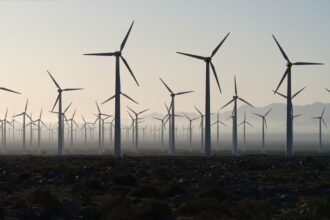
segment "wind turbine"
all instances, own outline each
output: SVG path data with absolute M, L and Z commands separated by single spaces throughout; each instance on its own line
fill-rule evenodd
M 130 128 L 132 128 L 132 145 L 136 144 L 135 143 L 135 119 L 134 118 L 130 113 L 129 111 L 128 113 L 132 121 L 131 126 L 130 124 Z
M 97 102 L 95 101 L 98 112 L 97 116 L 96 114 L 97 119 L 95 120 L 94 125 L 98 120 L 99 122 L 99 128 L 98 137 L 99 135 L 98 143 L 98 147 L 99 147 L 98 151 L 100 154 L 103 150 L 104 152 L 104 122 L 102 116 L 105 116 L 110 117 L 112 116 L 102 113 L 99 106 Z
M 234 102 L 234 106 L 232 115 L 233 119 L 233 147 L 232 152 L 233 156 L 238 156 L 237 145 L 237 100 L 239 100 L 243 102 L 252 107 L 254 106 L 252 105 L 248 102 L 238 96 L 236 80 L 236 78 L 234 75 L 234 80 L 235 94 L 232 99 L 231 101 L 230 101 L 221 108 L 222 109 L 224 108 L 233 102 Z
M 23 133 L 22 131 L 23 135 L 22 133 L 23 142 L 22 140 L 23 144 L 23 151 L 26 152 L 26 117 L 28 117 L 32 122 L 32 120 L 28 114 L 26 113 L 28 105 L 28 98 L 25 106 L 24 112 L 20 113 L 22 114 L 15 115 L 12 117 L 23 116 L 23 122 L 22 129 Z
M 286 130 L 287 136 L 286 140 L 287 150 L 287 156 L 293 156 L 293 146 L 292 148 L 293 140 L 293 132 L 292 111 L 292 106 L 291 85 L 291 70 L 292 66 L 297 65 L 323 65 L 323 63 L 300 62 L 298 62 L 292 63 L 282 48 L 277 40 L 273 34 L 273 37 L 276 43 L 280 50 L 282 55 L 287 62 L 287 68 L 278 85 L 274 92 L 274 94 L 276 93 L 279 88 L 286 77 L 287 77 L 287 96 L 286 94 L 287 102 L 287 123 Z
M 6 147 L 7 142 L 6 139 L 7 134 L 6 133 L 7 128 L 6 127 L 7 123 L 10 124 L 10 123 L 7 119 L 8 107 L 5 114 L 5 118 L 2 121 L 2 138 L 3 136 L 2 142 L 5 154 L 7 152 Z
M 62 115 L 63 115 L 62 110 L 62 92 L 68 91 L 83 90 L 82 88 L 72 88 L 62 89 L 53 77 L 49 71 L 47 71 L 52 80 L 58 89 L 58 95 L 52 110 L 53 111 L 57 103 L 58 103 L 58 144 L 58 155 L 62 156 L 64 152 L 64 127 L 63 120 L 64 122 Z
M 41 151 L 40 147 L 41 143 L 41 123 L 46 129 L 47 127 L 43 121 L 41 120 L 42 114 L 42 108 L 40 112 L 39 118 L 31 123 L 32 125 L 32 123 L 36 123 L 37 121 L 38 125 L 37 123 L 38 131 L 38 144 L 39 154 Z
M 246 151 L 246 124 L 250 126 L 251 127 L 253 127 L 253 125 L 246 120 L 246 114 L 244 111 L 244 120 L 239 124 L 238 125 L 238 126 L 243 125 L 243 150 Z
M 161 123 L 161 137 L 162 151 L 165 147 L 164 146 L 164 128 L 166 128 L 165 125 L 165 121 L 167 117 L 168 116 L 166 116 L 162 118 L 154 117 L 153 117 L 154 119 L 160 121 Z
M 171 134 L 170 149 L 170 153 L 171 155 L 175 155 L 175 135 L 173 135 L 175 131 L 175 96 L 180 95 L 187 94 L 192 92 L 194 91 L 186 91 L 182 92 L 174 93 L 166 83 L 160 78 L 159 78 L 163 84 L 167 89 L 170 93 L 171 99 L 171 105 L 170 107 L 172 112 L 171 123 Z
M 210 100 L 210 72 L 209 70 L 211 65 L 218 87 L 221 94 L 221 90 L 218 78 L 216 72 L 215 68 L 212 62 L 212 59 L 226 39 L 228 37 L 229 33 L 225 36 L 225 37 L 213 51 L 211 55 L 212 56 L 207 57 L 190 54 L 179 52 L 176 53 L 183 55 L 202 60 L 206 63 L 206 79 L 205 108 L 205 156 L 210 156 L 211 154 L 211 126 L 210 111 L 211 107 Z
M 219 110 L 217 113 L 217 121 L 212 124 L 213 125 L 215 125 L 216 123 L 217 127 L 217 144 L 219 145 L 220 144 L 219 137 L 219 124 L 221 124 L 227 127 L 227 126 L 224 122 L 220 121 L 219 116 Z
M 271 109 L 270 109 L 263 115 L 255 113 L 252 114 L 254 114 L 262 119 L 262 151 L 261 149 L 262 154 L 263 154 L 267 153 L 265 151 L 265 127 L 267 130 L 267 123 L 266 118 L 268 114 L 273 110 Z
M 80 128 L 79 127 L 77 123 L 74 119 L 76 113 L 76 109 L 75 109 L 71 118 L 66 121 L 70 122 L 70 144 L 71 154 L 73 151 L 73 126 L 76 125 L 76 127 Z
M 326 128 L 327 127 L 326 123 L 323 116 L 324 116 L 325 108 L 326 107 L 324 107 L 322 112 L 320 116 L 316 117 L 312 117 L 312 119 L 318 119 L 319 121 L 319 153 L 322 153 L 323 151 L 322 136 L 322 122 Z
M 184 115 L 189 121 L 189 142 L 190 148 L 192 145 L 192 123 L 193 121 L 198 119 L 199 117 L 192 118 L 188 116 L 185 114 Z M 191 151 L 191 147 L 190 149 Z
M 140 86 L 139 85 L 133 73 L 126 60 L 122 55 L 122 50 L 123 50 L 134 23 L 134 21 L 133 21 L 120 47 L 120 50 L 115 52 L 103 53 L 99 53 L 85 54 L 83 55 L 102 56 L 115 56 L 116 60 L 116 69 L 115 90 L 115 95 L 109 99 L 107 101 L 113 98 L 115 98 L 115 142 L 114 153 L 116 158 L 120 158 L 121 156 L 121 129 L 120 102 L 120 96 L 121 94 L 125 96 L 127 96 L 121 92 L 120 68 L 120 59 L 121 59 L 127 68 L 138 86 Z
M 135 114 L 135 151 L 139 150 L 138 149 L 138 124 L 139 122 L 140 124 L 139 119 L 143 119 L 138 116 L 145 112 L 149 110 L 150 109 L 146 109 L 144 110 L 139 112 L 135 112 L 134 110 L 127 106 L 127 107 L 131 112 Z
M 81 129 L 84 129 L 84 137 L 85 151 L 88 149 L 86 149 L 87 145 L 87 126 L 88 124 L 92 124 L 93 123 L 86 122 L 85 118 L 84 118 L 82 114 L 81 116 L 84 123 Z
M 202 114 L 202 112 L 195 106 L 194 106 L 197 111 L 200 115 L 201 121 L 200 125 L 201 129 L 201 150 L 202 154 L 204 152 L 205 154 L 204 141 L 204 116 L 206 115 Z

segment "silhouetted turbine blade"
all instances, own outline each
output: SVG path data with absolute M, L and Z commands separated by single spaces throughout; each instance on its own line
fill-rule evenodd
M 216 54 L 218 50 L 224 42 L 229 35 L 231 33 L 229 32 L 225 37 L 213 51 L 211 57 L 212 57 Z
M 286 60 L 287 62 L 291 62 L 290 61 L 286 54 L 278 42 L 274 35 L 272 35 L 281 52 L 283 56 Z
M 293 118 L 299 117 L 303 114 L 297 114 L 299 115 L 294 115 Z
M 245 100 L 241 98 L 238 98 L 238 99 L 252 107 L 254 107 L 254 106 Z
M 152 118 L 156 120 L 162 121 L 162 119 L 155 117 Z
M 272 111 L 272 107 L 270 110 L 266 112 L 265 117 Z
M 141 111 L 138 113 L 139 115 L 149 110 L 150 109 L 146 109 L 142 111 Z
M 228 127 L 228 125 L 221 121 L 219 121 L 219 123 L 227 127 Z
M 179 54 L 191 57 L 196 58 L 201 60 L 205 60 L 205 57 L 200 56 L 186 53 L 178 52 L 177 53 Z
M 181 92 L 175 94 L 177 95 L 181 95 L 191 93 L 195 91 L 184 91 L 186 92 Z
M 210 125 L 212 126 L 218 123 L 218 121 L 217 121 L 213 123 Z
M 62 90 L 64 91 L 70 91 L 83 90 L 83 88 L 68 88 L 66 89 Z
M 240 125 L 244 124 L 244 121 L 240 123 L 236 126 L 240 126 Z
M 121 51 L 124 49 L 126 42 L 130 33 L 134 23 L 134 21 L 133 21 L 124 39 L 121 45 L 120 50 Z
M 212 62 L 210 62 L 212 70 L 213 70 L 213 73 L 217 83 L 220 93 L 222 93 L 220 85 L 216 71 L 214 66 Z
M 113 95 L 113 96 L 101 103 L 104 104 L 109 101 L 113 99 L 114 97 L 115 99 L 115 95 Z
M 139 104 L 139 103 L 127 95 L 121 92 L 122 95 L 132 101 L 137 104 Z
M 185 113 L 182 114 L 189 120 L 191 120 L 190 116 L 189 118 Z
M 253 114 L 262 118 L 265 116 L 255 113 L 253 113 Z
M 95 102 L 99 113 L 101 113 L 101 111 L 97 102 L 96 100 Z
M 74 119 L 76 112 L 76 108 L 72 116 L 72 119 Z
M 93 53 L 85 54 L 83 55 L 92 56 L 112 56 L 116 54 L 112 52 L 107 52 L 109 53 Z
M 128 106 L 126 107 L 136 115 L 139 113 L 136 112 Z
M 326 88 L 324 89 L 329 92 L 330 92 L 330 90 Z
M 246 121 L 246 125 L 247 124 L 252 127 L 253 127 L 253 125 Z
M 126 60 L 123 56 L 120 56 L 125 65 L 129 71 L 134 80 L 139 87 L 139 84 L 136 78 L 128 64 Z
M 165 82 L 160 78 L 159 78 L 161 81 L 171 94 L 175 94 L 173 92 Z
M 278 92 L 277 91 L 281 85 L 287 75 L 289 71 L 290 67 L 288 67 L 285 72 L 281 79 L 279 84 L 278 85 L 275 91 L 274 90 L 274 94 Z
M 323 65 L 323 63 L 319 63 L 307 62 L 296 62 L 292 64 L 295 65 Z
M 199 119 L 201 117 L 197 117 L 192 119 L 190 120 L 193 121 Z
M 325 120 L 323 118 L 321 119 L 323 123 L 325 126 L 326 128 L 327 126 Z
M 234 80 L 235 92 L 236 97 L 237 95 L 237 87 L 236 80 L 236 76 L 234 76 Z
M 219 109 L 223 109 L 224 108 L 233 102 L 235 99 L 233 99 L 230 101 L 222 107 Z
M 325 111 L 325 107 L 324 107 L 322 112 L 321 117 L 323 117 Z
M 299 93 L 303 91 L 306 87 L 304 87 L 301 89 L 292 96 L 292 98 L 296 97 Z
M 25 108 L 25 113 L 27 111 L 28 103 L 29 100 L 27 99 L 26 105 Z
M 22 114 L 18 114 L 11 117 L 17 117 L 23 115 L 25 113 L 20 113 Z
M 133 116 L 131 115 L 129 111 L 127 111 L 127 112 L 132 120 L 134 120 Z
M 51 78 L 58 89 L 61 89 L 59 85 L 49 71 L 47 70 L 48 73 Z
M 267 124 L 266 118 L 265 120 L 264 118 L 264 122 L 266 129 L 268 129 Z
M 195 106 L 194 105 L 195 108 L 201 116 L 203 115 L 199 109 Z
M 18 94 L 22 94 L 20 93 L 15 91 L 2 87 L 0 87 L 0 90 L 4 90 L 10 92 Z
M 68 106 L 63 113 L 64 115 L 68 109 L 69 109 L 72 104 L 72 101 Z
M 31 117 L 27 114 L 25 112 L 25 115 L 31 120 L 29 121 L 33 121 Z
M 54 105 L 53 106 L 52 110 L 50 111 L 53 111 L 56 105 L 59 100 L 59 97 L 61 96 L 58 95 Z
M 284 98 L 288 97 L 283 94 L 274 90 L 272 90 L 274 93 L 275 95 L 275 93 L 283 97 Z

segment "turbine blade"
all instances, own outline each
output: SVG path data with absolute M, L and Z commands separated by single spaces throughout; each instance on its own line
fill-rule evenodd
M 228 125 L 221 121 L 218 122 L 227 127 L 228 127 Z
M 161 81 L 171 94 L 175 94 L 173 92 L 165 82 L 160 78 L 159 78 Z
M 63 113 L 64 115 L 68 109 L 69 109 L 72 104 L 72 101 L 68 106 Z
M 206 57 L 198 56 L 199 55 L 187 54 L 189 53 L 176 52 L 179 54 L 191 57 L 202 60 L 205 60 Z
M 42 109 L 41 109 L 39 117 L 39 121 L 41 119 L 42 113 Z
M 182 114 L 189 120 L 191 120 L 190 116 L 189 118 L 185 113 Z
M 17 117 L 23 115 L 25 113 L 20 113 L 22 114 L 18 114 L 11 117 Z
M 186 92 L 181 92 L 175 94 L 177 95 L 181 95 L 194 92 L 195 91 L 184 91 Z
M 203 115 L 199 109 L 195 106 L 194 105 L 195 108 L 201 116 Z
M 47 70 L 48 73 L 51 78 L 58 89 L 61 89 L 59 85 L 49 71 Z
M 272 107 L 270 110 L 266 112 L 265 117 L 272 111 Z
M 255 127 L 253 125 L 246 121 L 246 125 L 247 124 L 252 127 Z
M 220 93 L 222 93 L 220 85 L 216 71 L 214 66 L 212 62 L 210 62 L 213 73 L 217 83 Z
M 2 87 L 0 87 L 0 90 L 4 90 L 10 92 L 18 94 L 22 94 L 20 93 L 15 91 Z
M 121 45 L 120 50 L 121 51 L 124 49 L 126 42 L 130 33 L 134 23 L 134 21 L 133 21 L 124 39 Z
M 139 113 L 136 112 L 128 106 L 126 107 L 133 112 L 133 113 L 137 115 Z
M 86 125 L 86 122 L 82 114 L 81 116 L 83 121 Z
M 54 105 L 53 106 L 52 110 L 50 111 L 53 111 L 56 105 L 59 100 L 60 95 L 58 95 Z
M 267 124 L 266 118 L 265 120 L 264 118 L 264 122 L 266 129 L 268 129 Z
M 253 113 L 253 114 L 262 118 L 263 118 L 263 116 L 259 114 L 255 113 Z
M 234 76 L 234 80 L 235 92 L 236 97 L 237 95 L 237 87 L 236 80 L 236 76 Z
M 229 35 L 231 33 L 229 32 L 225 37 L 213 51 L 211 57 L 212 57 L 216 54 L 218 50 L 224 42 Z
M 275 93 L 273 94 L 277 94 L 283 97 L 283 98 L 287 98 L 288 97 L 283 94 L 274 90 L 271 90 Z
M 240 123 L 236 126 L 240 126 L 240 125 L 244 124 L 244 121 Z
M 325 126 L 326 128 L 327 126 L 327 125 L 324 119 L 323 118 L 321 119 L 323 123 Z
M 274 93 L 275 94 L 281 85 L 288 73 L 290 69 L 290 67 L 288 67 L 285 72 L 280 81 Z
M 238 97 L 238 99 L 252 107 L 254 107 L 254 106 L 245 100 L 241 98 Z
M 309 62 L 296 62 L 292 64 L 295 65 L 323 65 L 323 63 L 319 63 Z
M 109 101 L 113 99 L 114 97 L 115 99 L 115 95 L 113 95 L 113 96 L 101 103 L 104 104 Z
M 96 100 L 95 102 L 99 113 L 101 114 L 101 111 L 97 102 Z
M 70 91 L 83 90 L 83 88 L 68 88 L 66 89 L 62 90 L 64 91 Z
M 120 56 L 125 65 L 129 71 L 134 80 L 139 87 L 139 84 L 131 69 L 128 64 L 126 60 L 123 56 Z
M 223 109 L 224 108 L 233 102 L 235 99 L 233 99 L 230 101 L 222 107 L 219 109 Z
M 282 48 L 277 40 L 274 35 L 272 35 L 281 52 L 283 56 L 287 62 L 291 62 L 290 61 L 286 54 Z
M 94 53 L 84 54 L 82 55 L 93 56 L 112 56 L 116 54 L 112 52 L 107 52 L 109 53 Z
M 76 108 L 72 116 L 72 119 L 74 119 L 76 112 Z
M 29 100 L 27 99 L 26 105 L 25 108 L 25 113 L 27 111 L 28 103 Z
M 324 106 L 321 116 L 322 117 L 323 117 L 325 110 L 325 106 Z
M 129 111 L 127 111 L 127 112 L 132 120 L 134 120 L 133 116 L 131 115 Z
M 330 92 L 330 90 L 326 88 L 324 89 L 329 92 Z
M 296 97 L 299 93 L 303 91 L 306 87 L 304 87 L 301 89 L 292 96 L 292 98 Z
M 139 104 L 139 103 L 127 95 L 121 92 L 122 95 L 132 101 L 137 104 Z
M 146 109 L 144 110 L 139 112 L 138 115 L 139 115 L 149 110 L 150 109 Z
M 217 121 L 213 123 L 210 125 L 212 126 L 218 123 L 218 121 Z

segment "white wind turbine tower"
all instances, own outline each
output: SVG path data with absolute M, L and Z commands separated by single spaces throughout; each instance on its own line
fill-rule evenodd
M 268 114 L 273 110 L 271 109 L 270 109 L 263 115 L 255 113 L 252 113 L 255 115 L 261 118 L 262 120 L 262 147 L 261 152 L 262 154 L 266 154 L 265 147 L 265 127 L 267 130 L 267 122 L 266 118 Z
M 249 122 L 246 120 L 246 114 L 244 111 L 244 120 L 239 124 L 238 125 L 238 126 L 243 125 L 243 150 L 246 151 L 246 124 L 250 126 L 251 127 L 253 127 L 253 125 Z

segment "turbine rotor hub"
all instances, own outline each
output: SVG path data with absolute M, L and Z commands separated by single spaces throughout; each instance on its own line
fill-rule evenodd
M 287 65 L 287 67 L 292 67 L 292 63 L 290 62 L 288 62 Z
M 237 96 L 233 96 L 233 99 L 237 99 L 239 97 Z
M 117 57 L 121 56 L 121 51 L 117 51 L 113 54 Z
M 206 57 L 205 60 L 205 62 L 209 62 L 207 63 L 211 62 L 212 58 L 210 57 Z

